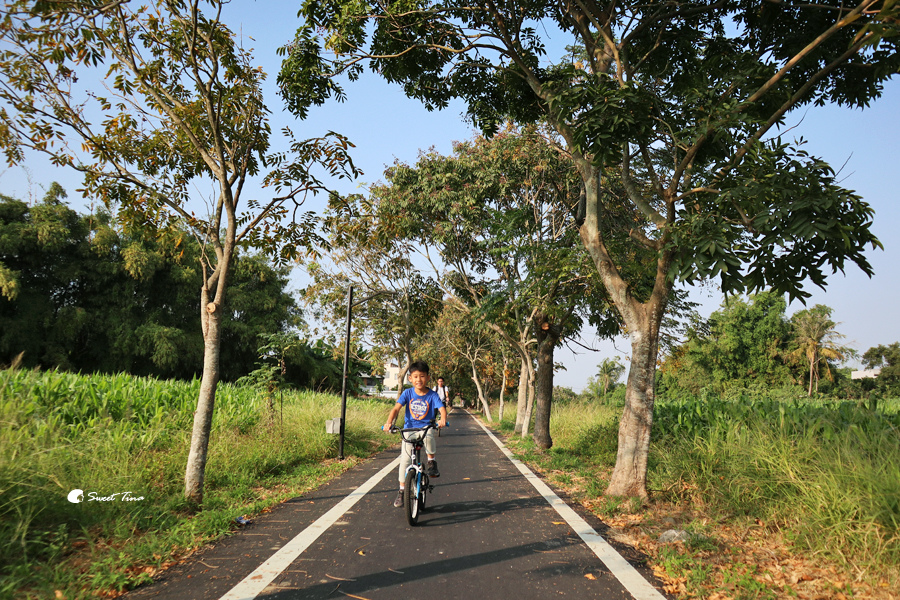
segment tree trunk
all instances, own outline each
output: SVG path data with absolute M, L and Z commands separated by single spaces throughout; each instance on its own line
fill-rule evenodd
M 535 333 L 537 341 L 537 367 L 535 379 L 535 420 L 533 437 L 537 446 L 545 450 L 552 447 L 552 439 L 550 433 L 550 418 L 552 402 L 553 382 L 553 365 L 554 350 L 558 340 L 558 327 L 552 326 L 544 314 L 538 314 L 535 319 Z
M 267 426 L 272 427 L 276 424 L 277 417 L 274 394 L 276 390 L 274 384 L 266 385 L 266 400 Z
M 482 405 L 483 411 L 488 422 L 492 422 L 492 418 L 490 411 L 489 403 L 486 401 L 480 381 L 478 377 L 475 362 L 471 360 L 472 372 L 472 379 L 476 386 L 477 392 Z
M 499 412 L 498 421 L 502 422 L 504 414 L 504 397 L 505 391 L 507 384 L 508 379 L 507 372 L 508 362 L 508 358 L 505 354 L 503 357 L 503 374 L 499 397 Z
M 655 370 L 658 346 L 658 329 L 651 326 L 642 331 L 631 330 L 632 346 L 632 358 L 627 383 L 625 405 L 620 422 L 616 463 L 605 494 L 613 496 L 636 497 L 646 498 L 647 459 L 648 459 L 655 395 Z
M 817 348 L 814 353 L 813 368 L 813 372 L 815 379 L 815 387 L 814 389 L 815 393 L 818 393 L 818 383 L 820 378 L 818 366 L 819 361 L 818 357 L 818 353 Z
M 657 261 L 654 287 L 648 299 L 643 302 L 634 297 L 632 287 L 623 279 L 605 245 L 601 232 L 600 170 L 587 157 L 575 155 L 575 159 L 583 181 L 585 193 L 585 218 L 579 230 L 583 244 L 590 255 L 612 302 L 622 317 L 631 338 L 632 355 L 626 389 L 625 405 L 619 427 L 617 459 L 606 493 L 612 496 L 647 498 L 646 479 L 655 392 L 655 372 L 658 349 L 659 331 L 672 283 L 669 276 L 672 254 L 665 248 L 668 237 L 666 230 L 658 241 L 661 249 Z
M 205 473 L 213 415 L 216 390 L 219 377 L 219 367 L 221 336 L 221 322 L 222 308 L 219 304 L 202 302 L 202 313 L 204 344 L 204 362 L 197 408 L 194 414 L 192 434 L 185 475 L 185 496 L 189 502 L 199 506 L 203 501 Z M 209 299 L 204 289 L 203 300 Z
M 527 387 L 528 392 L 527 399 L 526 408 L 524 413 L 521 433 L 521 437 L 525 438 L 533 434 L 532 423 L 532 417 L 535 397 L 534 378 L 532 376 Z
M 406 360 L 404 365 L 400 371 L 398 376 L 399 382 L 398 380 L 397 401 L 403 392 L 407 374 L 411 365 L 411 359 L 407 356 Z
M 216 391 L 220 375 L 220 355 L 222 332 L 221 324 L 226 296 L 225 292 L 230 272 L 230 263 L 233 258 L 235 234 L 235 221 L 233 212 L 228 206 L 233 206 L 233 199 L 227 203 L 228 222 L 225 232 L 225 244 L 221 245 L 217 234 L 214 235 L 213 246 L 216 256 L 216 266 L 208 279 L 206 269 L 207 263 L 203 263 L 204 282 L 200 291 L 201 328 L 204 341 L 204 362 L 200 389 L 194 418 L 190 448 L 185 473 L 185 498 L 197 507 L 203 502 L 206 464 L 213 417 Z M 230 190 L 226 188 L 225 196 L 230 197 Z
M 517 395 L 517 412 L 514 432 L 521 435 L 527 403 L 527 398 L 529 381 L 527 364 L 525 358 L 521 358 L 520 374 Z
M 813 389 L 814 367 L 814 363 L 811 357 L 810 360 L 809 382 L 808 389 L 808 397 L 811 397 Z
M 513 347 L 520 358 L 521 362 L 521 366 L 519 388 L 519 398 L 517 406 L 517 414 L 515 428 L 516 433 L 521 433 L 526 410 L 527 402 L 524 402 L 523 389 L 528 389 L 528 385 L 533 384 L 534 372 L 528 347 L 530 342 L 529 337 L 531 317 L 528 318 L 525 327 L 518 329 L 519 339 L 517 340 L 513 338 L 501 327 L 494 323 L 488 322 L 488 326 L 496 332 L 508 343 Z M 527 375 L 528 380 L 527 384 L 523 387 L 523 370 Z

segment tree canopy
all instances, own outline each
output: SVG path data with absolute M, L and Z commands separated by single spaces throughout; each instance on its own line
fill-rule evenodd
M 819 392 L 819 381 L 827 379 L 830 390 L 841 379 L 841 394 L 855 394 L 862 391 L 849 386 L 848 374 L 841 374 L 838 368 L 841 362 L 854 355 L 853 350 L 838 343 L 844 336 L 837 332 L 837 324 L 829 318 L 833 309 L 820 303 L 808 309 L 800 309 L 787 318 L 785 298 L 770 291 L 746 297 L 730 297 L 707 319 L 696 322 L 689 330 L 687 340 L 670 351 L 663 361 L 660 376 L 662 392 L 667 396 L 696 395 L 705 389 L 717 393 L 728 393 L 750 389 L 786 389 L 796 384 L 805 385 L 808 395 Z
M 596 166 L 621 165 L 628 193 L 614 200 L 633 204 L 647 219 L 635 239 L 656 250 L 670 250 L 666 271 L 683 280 L 718 277 L 724 292 L 767 289 L 802 297 L 806 278 L 821 285 L 828 268 L 843 269 L 848 258 L 870 273 L 862 248 L 878 244 L 869 231 L 871 211 L 858 197 L 836 185 L 831 168 L 788 141 L 766 137 L 793 108 L 814 102 L 864 106 L 880 94 L 881 84 L 899 68 L 895 4 L 865 0 L 849 7 L 834 0 L 814 5 L 793 2 L 761 5 L 755 2 L 597 3 L 516 2 L 480 5 L 459 0 L 387 4 L 334 1 L 302 3 L 304 20 L 279 77 L 284 96 L 294 103 L 327 89 L 342 92 L 333 75 L 348 72 L 353 80 L 366 64 L 430 107 L 444 107 L 452 97 L 464 99 L 473 123 L 492 134 L 509 118 L 525 123 L 546 118 L 565 140 L 576 157 Z M 549 56 L 550 44 L 540 31 L 560 31 L 572 42 L 568 56 Z M 323 46 L 335 54 L 333 61 L 320 56 L 315 31 L 324 32 Z M 324 83 L 314 88 L 302 84 L 313 76 Z
M 137 231 L 129 236 L 116 228 L 115 218 L 102 208 L 91 214 L 78 214 L 66 205 L 62 188 L 53 183 L 42 201 L 34 206 L 6 197 L 0 197 L 0 260 L 15 276 L 17 294 L 12 298 L 0 298 L 0 362 L 9 364 L 22 351 L 21 364 L 28 367 L 57 368 L 87 372 L 124 372 L 168 378 L 191 378 L 201 375 L 203 340 L 197 320 L 196 292 L 203 277 L 197 263 L 202 247 L 186 231 L 170 230 L 163 239 Z M 299 324 L 300 314 L 295 301 L 287 291 L 288 270 L 270 266 L 262 257 L 239 254 L 235 259 L 229 306 L 223 322 L 222 378 L 232 382 L 252 369 L 259 335 L 285 331 Z
M 353 285 L 354 293 L 351 348 L 363 341 L 372 349 L 370 359 L 374 365 L 395 359 L 401 367 L 400 380 L 405 381 L 406 371 L 417 355 L 419 345 L 442 310 L 442 292 L 434 279 L 421 272 L 413 263 L 413 251 L 409 244 L 384 233 L 385 225 L 374 211 L 371 200 L 355 193 L 346 198 L 332 193 L 324 220 L 323 260 L 307 265 L 312 282 L 302 291 L 305 300 L 316 312 L 335 339 L 342 337 L 346 321 L 346 306 L 349 289 Z
M 602 285 L 577 237 L 577 226 L 580 183 L 570 155 L 555 142 L 551 131 L 534 127 L 517 128 L 510 125 L 491 139 L 481 138 L 455 144 L 453 154 L 446 156 L 433 152 L 423 153 L 414 165 L 397 162 L 386 171 L 386 184 L 371 187 L 371 200 L 383 239 L 404 240 L 421 248 L 447 298 L 474 321 L 473 327 L 488 326 L 517 353 L 535 386 L 535 438 L 544 447 L 550 447 L 549 421 L 555 348 L 565 340 L 577 337 L 587 322 L 603 337 L 618 334 L 622 324 L 602 290 Z M 645 253 L 634 258 L 628 270 L 648 272 L 652 258 Z M 523 434 L 530 434 L 528 410 L 516 424 Z M 608 215 L 622 223 L 616 230 L 621 238 L 631 216 Z M 537 357 L 537 370 L 530 374 L 532 355 Z M 645 290 L 653 284 L 651 276 L 644 278 Z
M 730 297 L 723 302 L 721 309 L 712 313 L 708 319 L 691 330 L 685 344 L 674 350 L 663 368 L 663 377 L 670 387 L 675 386 L 696 393 L 703 387 L 710 386 L 719 391 L 747 386 L 762 381 L 774 386 L 784 385 L 790 382 L 790 372 L 784 362 L 784 351 L 792 330 L 785 314 L 787 304 L 784 298 L 769 291 L 746 298 Z
M 900 341 L 889 344 L 882 344 L 868 349 L 862 356 L 863 363 L 868 369 L 881 368 L 880 372 L 876 379 L 877 384 L 881 387 L 881 391 L 886 392 L 900 390 Z
M 810 104 L 868 105 L 900 66 L 897 3 L 878 0 L 764 3 L 739 0 L 623 3 L 524 1 L 480 4 L 457 0 L 426 1 L 414 4 L 308 0 L 301 4 L 302 23 L 278 79 L 289 105 L 323 93 L 343 93 L 334 75 L 358 76 L 366 65 L 430 108 L 446 106 L 452 97 L 465 101 L 470 119 L 490 135 L 507 119 L 523 122 L 546 121 L 564 141 L 579 173 L 586 197 L 579 235 L 631 337 L 632 354 L 616 464 L 607 493 L 646 497 L 646 458 L 649 445 L 660 326 L 674 282 L 716 279 L 725 293 L 767 290 L 803 299 L 807 280 L 823 287 L 827 275 L 853 262 L 869 275 L 873 271 L 863 251 L 881 246 L 871 231 L 872 210 L 859 196 L 839 186 L 832 167 L 803 151 L 801 144 L 773 135 L 791 110 Z M 603 219 L 610 206 L 627 206 L 641 217 L 629 231 L 631 243 L 656 255 L 655 281 L 648 296 L 636 293 L 637 283 L 624 272 L 628 258 L 610 244 L 610 229 Z M 561 31 L 568 50 L 551 49 L 547 40 Z M 608 169 L 615 167 L 619 176 L 610 179 Z
M 823 372 L 826 379 L 833 380 L 831 363 L 844 360 L 850 351 L 837 342 L 844 337 L 836 331 L 837 324 L 831 318 L 832 308 L 818 304 L 809 309 L 800 310 L 792 316 L 793 336 L 792 342 L 795 347 L 789 356 L 808 367 L 808 396 L 818 391 L 819 381 Z
M 75 169 L 84 175 L 84 192 L 114 208 L 125 227 L 164 232 L 174 227 L 188 228 L 202 244 L 198 267 L 202 275 L 199 301 L 203 351 L 203 371 L 185 478 L 185 495 L 194 505 L 202 502 L 205 464 L 220 362 L 226 296 L 237 245 L 253 246 L 282 264 L 300 255 L 313 237 L 314 216 L 301 212 L 306 196 L 325 188 L 316 174 L 339 178 L 357 174 L 348 154 L 350 143 L 332 131 L 321 137 L 299 140 L 286 130 L 288 151 L 271 151 L 271 130 L 261 88 L 266 76 L 222 19 L 222 0 L 156 0 L 148 5 L 125 1 L 112 4 L 66 1 L 19 0 L 7 3 L 0 24 L 0 121 L 0 145 L 10 163 L 22 163 L 30 152 L 45 153 L 57 165 Z M 274 192 L 268 199 L 246 198 L 247 181 L 257 178 Z M 195 189 L 211 189 L 209 198 L 196 198 Z M 209 211 L 198 216 L 196 206 L 205 202 Z

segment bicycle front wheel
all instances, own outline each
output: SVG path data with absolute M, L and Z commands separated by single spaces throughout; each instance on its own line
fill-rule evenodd
M 420 512 L 420 506 L 419 502 L 420 492 L 420 480 L 416 471 L 411 470 L 406 474 L 405 487 L 405 506 L 407 519 L 410 526 L 416 526 Z
M 426 506 L 426 497 L 429 486 L 429 479 L 427 474 L 422 473 L 420 478 L 419 503 L 419 512 L 423 512 Z

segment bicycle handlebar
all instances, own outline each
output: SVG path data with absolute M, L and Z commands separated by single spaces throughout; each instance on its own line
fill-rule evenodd
M 438 425 L 436 421 L 432 421 L 424 427 L 410 428 L 398 428 L 392 425 L 389 431 L 391 433 L 400 433 L 402 434 L 406 432 L 417 432 L 419 431 L 426 432 L 431 429 L 441 429 Z M 449 422 L 448 422 L 446 426 L 449 426 Z M 384 431 L 383 426 L 382 429 Z

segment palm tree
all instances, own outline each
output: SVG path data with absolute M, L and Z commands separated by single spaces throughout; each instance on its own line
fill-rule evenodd
M 809 377 L 808 396 L 812 396 L 813 390 L 818 391 L 818 382 L 820 378 L 819 367 L 820 363 L 824 365 L 825 376 L 831 380 L 830 361 L 844 360 L 848 349 L 839 345 L 837 341 L 846 337 L 834 330 L 837 324 L 830 319 L 832 309 L 824 305 L 815 305 L 813 308 L 799 311 L 793 315 L 791 320 L 793 328 L 794 341 L 798 346 L 788 354 L 797 361 L 803 360 L 809 366 Z
M 598 382 L 602 384 L 604 399 L 610 386 L 610 385 L 616 383 L 626 369 L 619 361 L 618 358 L 611 359 L 605 358 L 598 367 Z

